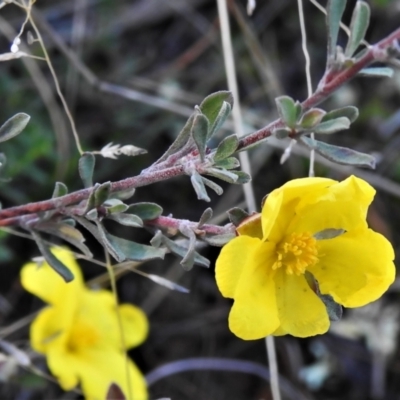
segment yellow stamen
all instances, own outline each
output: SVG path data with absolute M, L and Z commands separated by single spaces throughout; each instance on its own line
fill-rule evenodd
M 283 266 L 286 268 L 286 273 L 290 275 L 294 274 L 299 275 L 304 274 L 308 266 L 311 266 L 318 262 L 318 258 L 317 241 L 312 235 L 306 232 L 307 233 L 293 233 L 283 239 L 277 246 L 277 261 L 273 264 L 272 269 L 275 270 Z
M 68 347 L 71 352 L 77 352 L 81 349 L 92 346 L 98 341 L 98 334 L 95 329 L 91 326 L 81 321 L 74 324 L 70 333 L 68 341 Z

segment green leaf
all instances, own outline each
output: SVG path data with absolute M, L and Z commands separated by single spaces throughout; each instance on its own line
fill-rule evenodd
M 222 187 L 217 184 L 211 180 L 203 176 L 201 177 L 204 184 L 214 191 L 217 195 L 221 195 L 223 194 L 223 190 Z
M 102 184 L 101 184 L 95 188 L 94 193 L 95 208 L 96 207 L 98 207 L 102 205 L 109 198 L 111 191 L 111 182 L 106 182 Z
M 304 113 L 299 122 L 299 125 L 301 128 L 308 129 L 312 128 L 319 124 L 326 113 L 327 112 L 323 110 L 318 108 L 314 108 Z
M 217 162 L 215 166 L 219 168 L 223 168 L 228 170 L 237 168 L 241 165 L 240 164 L 239 160 L 234 157 L 230 157 L 226 158 Z
M 93 256 L 91 252 L 88 247 L 84 243 L 85 239 L 81 232 L 77 229 L 73 227 L 70 223 L 60 222 L 56 223 L 50 222 L 43 222 L 36 226 L 36 229 L 58 237 L 74 246 L 80 250 L 88 257 L 92 258 Z
M 348 0 L 329 0 L 326 8 L 327 12 L 327 16 L 328 38 L 328 59 L 333 60 L 335 59 L 336 49 L 337 40 L 341 21 L 342 17 L 347 1 Z
M 56 182 L 52 197 L 53 199 L 59 197 L 63 196 L 67 194 L 68 194 L 68 189 L 66 185 L 64 183 L 60 182 Z
M 200 218 L 198 225 L 198 228 L 200 228 L 205 224 L 211 219 L 213 215 L 213 211 L 212 208 L 207 208 L 203 213 Z
M 373 67 L 369 68 L 366 68 L 361 70 L 358 74 L 359 75 L 366 77 L 385 77 L 392 78 L 394 74 L 394 70 L 392 68 L 386 67 Z
M 181 257 L 185 256 L 188 250 L 186 247 L 179 245 L 174 241 L 170 239 L 163 235 L 162 240 L 164 244 L 172 253 L 177 255 Z M 210 261 L 206 258 L 200 255 L 199 253 L 195 252 L 194 263 L 208 268 L 210 264 Z
M 195 118 L 193 124 L 191 132 L 193 138 L 200 156 L 201 161 L 204 162 L 206 149 L 206 145 L 209 126 L 209 123 L 207 117 L 199 113 Z
M 336 119 L 342 117 L 346 117 L 351 123 L 355 121 L 358 118 L 359 114 L 358 108 L 353 106 L 347 106 L 345 107 L 333 110 L 329 112 L 324 115 L 321 122 L 324 122 Z
M 352 57 L 352 56 L 359 46 L 364 38 L 369 25 L 370 15 L 370 7 L 366 2 L 362 1 L 357 1 L 353 12 L 351 21 L 350 26 L 350 35 L 345 51 L 345 57 L 348 58 Z
M 301 136 L 300 141 L 304 143 L 308 147 L 314 150 L 319 154 L 330 160 L 343 165 L 351 165 L 361 167 L 367 167 L 374 170 L 376 162 L 374 157 L 370 155 L 363 153 L 358 152 L 354 150 L 348 148 L 337 146 L 332 145 L 308 138 L 309 137 Z
M 86 218 L 92 221 L 95 221 L 99 219 L 99 216 L 98 211 L 95 207 L 94 209 L 89 210 L 85 215 Z
M 0 142 L 6 141 L 18 135 L 26 126 L 30 120 L 30 116 L 24 113 L 18 113 L 13 116 L 6 121 L 0 128 Z
M 227 182 L 230 183 L 234 183 L 238 180 L 238 176 L 232 171 L 224 170 L 226 169 L 209 168 L 205 173 L 212 176 Z
M 313 237 L 317 240 L 333 239 L 334 238 L 339 236 L 346 232 L 345 230 L 341 229 L 328 228 L 313 235 Z
M 112 214 L 107 217 L 117 222 L 122 225 L 126 226 L 135 227 L 143 227 L 143 222 L 141 218 L 134 214 L 121 213 L 119 214 Z
M 278 139 L 286 139 L 291 134 L 291 130 L 290 130 L 286 128 L 278 128 L 273 131 L 273 135 Z
M 222 160 L 228 157 L 234 153 L 238 147 L 239 141 L 238 137 L 235 135 L 230 135 L 222 140 L 219 144 L 215 154 L 213 158 L 215 163 L 217 163 Z
M 229 115 L 233 106 L 233 97 L 230 91 L 220 91 L 210 95 L 206 97 L 200 105 L 200 109 L 202 113 L 206 116 L 209 122 L 209 132 L 207 138 L 207 140 L 220 128 L 226 119 Z
M 80 157 L 79 162 L 79 168 L 78 166 L 80 176 L 83 182 L 85 188 L 88 188 L 93 186 L 93 181 L 92 181 L 95 164 L 95 156 L 91 153 L 86 152 Z
M 96 223 L 98 234 L 98 238 L 100 238 L 100 242 L 105 248 L 110 255 L 118 262 L 122 262 L 126 260 L 126 256 L 125 254 L 118 245 L 117 243 L 113 243 L 110 237 L 111 235 L 107 232 L 105 228 L 102 224 L 101 222 L 95 221 Z
M 181 131 L 175 140 L 164 154 L 157 160 L 155 164 L 159 163 L 166 160 L 170 155 L 174 154 L 183 148 L 188 142 L 191 136 L 191 132 L 195 117 L 200 113 L 196 110 L 189 118 Z
M 123 204 L 117 204 L 110 206 L 106 206 L 107 212 L 109 214 L 118 214 L 123 213 L 128 210 L 129 206 L 125 204 L 121 203 Z
M 38 247 L 40 252 L 50 267 L 52 267 L 67 283 L 73 281 L 74 277 L 73 273 L 58 259 L 53 255 L 48 247 L 44 242 L 38 233 L 32 230 L 30 232 L 36 243 Z
M 133 189 L 129 189 L 117 191 L 113 191 L 112 193 L 112 197 L 117 199 L 124 200 L 131 198 L 134 194 L 136 190 L 134 187 Z
M 291 97 L 287 96 L 280 96 L 275 99 L 279 115 L 282 120 L 286 126 L 290 128 L 294 128 L 296 124 L 298 111 L 296 105 L 294 101 Z
M 140 202 L 142 203 L 137 203 L 130 205 L 129 209 L 130 213 L 137 215 L 142 220 L 152 220 L 158 217 L 162 214 L 163 210 L 162 207 L 155 203 L 147 202 Z
M 350 120 L 346 117 L 339 117 L 339 118 L 326 121 L 320 123 L 320 124 L 313 128 L 314 133 L 319 134 L 332 134 L 349 128 L 351 124 Z
M 211 245 L 219 247 L 223 246 L 237 236 L 233 233 L 226 233 L 228 234 L 212 235 L 207 235 L 201 238 L 202 240 Z
M 330 321 L 338 321 L 342 318 L 343 310 L 341 305 L 335 302 L 332 296 L 328 295 L 318 294 L 319 298 L 321 299 L 325 306 L 329 317 Z
M 237 176 L 237 180 L 233 183 L 238 184 L 245 184 L 251 181 L 251 176 L 245 172 L 241 171 L 231 171 Z
M 194 261 L 196 250 L 195 252 L 196 240 L 196 236 L 192 229 L 186 226 L 186 225 L 182 225 L 179 230 L 185 236 L 189 238 L 189 243 L 187 251 L 180 263 L 184 269 L 188 271 L 192 269 L 194 265 Z
M 114 248 L 118 248 L 124 255 L 126 259 L 137 261 L 144 261 L 159 258 L 164 259 L 165 253 L 165 249 L 160 248 L 156 248 L 152 246 L 145 245 L 134 242 L 118 237 L 112 235 L 108 233 L 106 233 L 107 238 Z
M 211 200 L 208 195 L 203 180 L 201 176 L 197 171 L 193 171 L 193 172 L 190 177 L 191 182 L 194 189 L 196 193 L 198 200 L 203 200 L 207 202 L 210 202 Z
M 233 225 L 237 227 L 238 226 L 246 219 L 251 215 L 241 208 L 236 207 L 227 211 L 228 216 L 230 221 Z

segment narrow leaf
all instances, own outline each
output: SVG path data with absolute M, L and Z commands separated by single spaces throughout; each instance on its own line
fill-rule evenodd
M 64 183 L 60 182 L 56 182 L 52 197 L 53 199 L 59 197 L 66 195 L 68 193 L 68 189 L 66 185 Z
M 125 261 L 127 257 L 116 241 L 112 241 L 111 238 L 112 235 L 109 234 L 104 227 L 100 222 L 96 221 L 96 225 L 98 229 L 98 234 L 100 238 L 101 242 L 108 252 L 117 262 L 121 262 Z
M 332 145 L 308 138 L 309 137 L 302 136 L 299 141 L 303 142 L 307 147 L 314 149 L 319 154 L 323 156 L 329 160 L 333 161 L 339 164 L 356 166 L 363 167 L 367 167 L 373 169 L 375 168 L 376 162 L 374 157 L 370 155 L 363 153 L 358 152 L 354 150 L 348 148 L 337 146 Z
M 157 275 L 151 274 L 146 274 L 146 277 L 156 283 L 171 290 L 176 291 L 183 293 L 189 293 L 189 290 L 186 288 L 171 281 Z
M 91 153 L 86 152 L 80 157 L 79 162 L 79 173 L 82 180 L 85 188 L 88 188 L 93 186 L 93 179 L 92 181 L 95 164 L 95 156 Z
M 196 240 L 196 236 L 192 229 L 191 229 L 184 225 L 180 228 L 180 232 L 185 236 L 189 238 L 189 245 L 186 253 L 180 263 L 185 270 L 190 270 L 193 268 L 195 255 L 196 251 L 195 252 Z
M 237 176 L 237 180 L 233 183 L 238 184 L 245 184 L 251 181 L 251 176 L 245 172 L 241 171 L 231 171 Z
M 38 247 L 40 252 L 50 267 L 52 267 L 67 283 L 72 281 L 74 278 L 74 276 L 70 270 L 58 259 L 53 255 L 48 247 L 44 242 L 38 233 L 32 230 L 30 232 L 36 243 Z
M 147 202 L 142 202 L 140 203 L 136 203 L 129 206 L 129 212 L 138 216 L 142 220 L 152 220 L 158 217 L 162 214 L 163 210 L 162 207 L 155 203 Z
M 112 192 L 112 196 L 117 199 L 124 200 L 128 199 L 133 196 L 136 190 L 134 187 L 133 189 L 119 190 L 121 191 Z
M 215 235 L 202 237 L 202 240 L 213 246 L 215 246 L 219 247 L 223 246 L 233 239 L 234 237 L 235 239 L 235 234 L 233 233 L 229 233 L 227 234 Z
M 129 206 L 125 204 L 115 204 L 115 205 L 107 207 L 106 207 L 108 215 L 109 214 L 118 214 L 123 213 L 128 210 Z
M 71 224 L 63 222 L 56 223 L 50 222 L 44 222 L 36 226 L 36 229 L 43 231 L 51 235 L 56 236 L 69 243 L 79 249 L 84 254 L 88 257 L 92 258 L 93 256 L 91 252 L 88 247 L 84 244 L 85 240 L 84 236 L 82 234 L 78 229 L 74 228 Z
M 135 227 L 143 227 L 143 222 L 141 218 L 134 214 L 121 213 L 117 214 L 112 214 L 107 217 L 117 222 L 122 225 L 126 226 Z
M 294 101 L 291 97 L 287 96 L 280 96 L 275 99 L 279 115 L 282 120 L 286 126 L 290 128 L 294 128 L 296 124 L 297 118 L 297 110 L 296 105 Z
M 111 182 L 106 182 L 104 183 L 99 185 L 94 191 L 94 199 L 95 203 L 94 206 L 97 207 L 101 206 L 105 201 L 109 198 L 111 190 Z
M 332 60 L 335 58 L 337 41 L 340 25 L 342 17 L 347 1 L 348 0 L 329 0 L 327 6 L 327 16 L 328 38 L 328 59 Z
M 370 68 L 366 68 L 361 70 L 358 74 L 365 77 L 385 77 L 392 78 L 394 74 L 394 70 L 392 68 L 386 67 L 372 67 Z
M 215 154 L 213 158 L 215 163 L 224 159 L 228 157 L 234 153 L 238 147 L 239 141 L 238 137 L 235 135 L 230 135 L 222 140 L 219 144 Z
M 362 1 L 357 1 L 352 16 L 350 27 L 350 35 L 345 51 L 345 57 L 348 58 L 352 57 L 352 56 L 359 46 L 364 38 L 369 25 L 370 17 L 370 7 L 366 2 Z
M 303 128 L 307 129 L 312 128 L 319 124 L 326 113 L 327 112 L 323 110 L 318 108 L 314 108 L 304 113 L 299 122 L 300 127 Z
M 108 233 L 106 233 L 107 238 L 112 245 L 124 254 L 125 258 L 130 260 L 137 261 L 144 261 L 153 259 L 158 258 L 164 259 L 165 253 L 165 249 L 155 247 L 141 244 L 118 237 L 112 235 Z
M 18 135 L 26 126 L 30 120 L 30 116 L 24 113 L 18 113 L 13 116 L 6 121 L 0 128 L 0 142 L 6 141 Z
M 328 295 L 318 294 L 319 298 L 321 299 L 325 306 L 329 317 L 330 321 L 338 321 L 342 318 L 343 312 L 342 306 L 340 304 L 336 303 L 332 297 L 332 296 Z
M 323 122 L 335 119 L 342 117 L 344 117 L 348 118 L 351 123 L 355 121 L 358 118 L 359 114 L 358 108 L 353 106 L 347 106 L 345 107 L 333 110 L 329 112 L 324 115 L 321 122 Z
M 246 219 L 251 215 L 241 208 L 236 207 L 227 211 L 228 216 L 230 221 L 233 225 L 237 227 L 238 226 Z
M 193 187 L 199 200 L 203 200 L 207 202 L 210 202 L 211 200 L 208 195 L 202 178 L 198 172 L 195 171 L 191 174 L 190 179 Z
M 313 127 L 313 131 L 317 134 L 332 134 L 349 128 L 351 123 L 349 119 L 346 117 L 339 117 L 339 118 L 326 121 L 322 122 L 314 128 Z
M 223 194 L 223 190 L 221 186 L 218 185 L 218 184 L 211 180 L 202 176 L 203 177 L 201 177 L 204 184 L 214 191 L 217 195 L 221 195 Z
M 278 128 L 273 131 L 273 135 L 278 139 L 284 139 L 288 138 L 288 137 L 291 132 L 292 131 L 286 128 Z
M 234 183 L 238 180 L 238 176 L 233 172 L 224 169 L 210 168 L 206 171 L 206 175 L 210 175 L 227 182 L 230 183 Z
M 199 107 L 202 113 L 208 118 L 209 124 L 209 131 L 207 139 L 209 139 L 219 128 L 223 123 L 228 116 L 233 106 L 233 97 L 230 91 L 220 91 L 212 94 L 206 97 L 200 105 Z
M 213 215 L 213 211 L 212 208 L 207 208 L 203 213 L 200 218 L 198 225 L 198 228 L 200 228 L 205 224 L 211 219 Z
M 215 164 L 216 167 L 226 169 L 228 170 L 237 168 L 241 165 L 240 164 L 239 160 L 234 157 L 229 157 L 219 161 Z
M 206 147 L 209 123 L 207 117 L 199 113 L 195 118 L 193 124 L 191 133 L 194 141 L 198 150 L 201 161 L 204 162 Z

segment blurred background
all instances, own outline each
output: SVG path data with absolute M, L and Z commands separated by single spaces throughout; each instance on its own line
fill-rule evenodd
M 136 175 L 163 154 L 183 126 L 193 107 L 214 91 L 227 89 L 216 5 L 214 0 L 39 0 L 34 7 L 34 18 L 40 31 L 76 124 L 84 149 L 99 150 L 108 143 L 133 145 L 147 149 L 148 154 L 132 158 L 123 156 L 116 160 L 97 158 L 95 177 L 96 182 L 113 181 Z M 170 291 L 138 275 L 127 274 L 118 280 L 120 301 L 133 303 L 143 308 L 150 319 L 151 329 L 148 341 L 129 353 L 143 372 L 151 377 L 150 398 L 232 400 L 271 399 L 264 341 L 242 341 L 229 332 L 226 322 L 231 302 L 220 295 L 214 281 L 214 261 L 220 249 L 205 247 L 200 252 L 212 261 L 209 269 L 198 267 L 185 273 L 176 258 L 169 254 L 163 262 L 153 261 L 140 266 L 141 270 L 161 275 L 188 288 L 191 294 Z M 283 399 L 331 400 L 342 399 L 400 399 L 400 355 L 398 338 L 400 303 L 399 285 L 397 281 L 379 302 L 358 310 L 345 310 L 343 321 L 334 323 L 328 335 L 305 339 L 279 337 L 276 341 Z M 10 180 L 0 182 L 0 202 L 6 207 L 50 198 L 56 181 L 65 182 L 71 192 L 82 187 L 77 168 L 78 156 L 68 120 L 56 93 L 51 75 L 45 62 L 25 58 L 0 63 L 1 123 L 18 112 L 30 114 L 31 121 L 21 135 L 1 145 L 8 161 L 4 175 Z M 302 101 L 307 93 L 297 5 L 293 0 L 258 0 L 252 17 L 246 15 L 246 0 L 231 0 L 229 6 L 237 72 L 246 134 L 264 126 L 277 117 L 274 98 L 283 93 Z M 359 106 L 360 116 L 349 131 L 326 137 L 329 142 L 374 154 L 378 161 L 376 171 L 346 168 L 317 158 L 316 175 L 342 180 L 353 173 L 369 181 L 378 191 L 369 215 L 369 225 L 390 239 L 398 254 L 400 238 L 400 70 L 391 78 L 357 78 L 337 92 L 321 106 L 327 110 L 349 105 Z M 38 253 L 34 242 L 0 230 L 0 337 L 28 351 L 37 367 L 46 372 L 45 358 L 29 352 L 29 320 L 25 317 L 43 306 L 40 301 L 24 291 L 19 282 L 20 266 Z M 244 206 L 241 186 L 223 185 L 225 192 L 221 197 L 211 194 L 211 205 L 198 201 L 187 176 L 137 189 L 133 201 L 151 201 L 162 205 L 165 215 L 197 221 L 206 207 L 211 206 L 220 223 L 226 223 L 225 212 L 233 206 Z M 272 139 L 251 151 L 253 182 L 258 204 L 267 193 L 291 179 L 308 175 L 308 151 L 298 145 L 293 148 L 291 157 L 282 166 L 279 159 L 288 143 Z M 8 379 L 3 375 L 0 362 L 0 399 L 79 399 L 76 393 L 63 393 L 56 384 L 22 369 Z M 326 59 L 325 17 L 312 3 L 304 0 L 304 5 L 314 89 L 324 71 Z M 398 28 L 400 19 L 400 2 L 396 0 L 370 0 L 372 18 L 366 39 L 372 44 Z M 24 11 L 12 4 L 0 9 L 0 53 L 7 53 L 24 20 Z M 151 237 L 142 230 L 119 229 L 119 236 L 146 243 Z M 85 277 L 90 280 L 105 272 L 100 267 L 83 263 Z M 35 55 L 42 56 L 38 43 L 28 44 L 29 23 L 22 38 L 23 44 Z M 221 138 L 233 131 L 229 120 L 210 145 L 215 146 Z M 102 258 L 102 249 L 87 235 L 87 243 L 97 257 Z M 348 24 L 355 1 L 349 0 L 344 19 Z M 186 372 L 173 373 L 177 360 Z M 188 358 L 208 358 L 202 360 L 188 362 Z M 156 368 L 167 365 L 161 372 Z

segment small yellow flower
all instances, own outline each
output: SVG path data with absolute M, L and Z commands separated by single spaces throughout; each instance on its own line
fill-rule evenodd
M 134 363 L 126 359 L 121 343 L 119 327 L 114 298 L 111 292 L 105 290 L 91 291 L 85 287 L 81 272 L 71 252 L 63 248 L 52 248 L 53 254 L 71 270 L 76 279 L 67 284 L 46 262 L 39 266 L 35 263 L 28 263 L 22 268 L 21 279 L 23 287 L 51 305 L 41 311 L 31 326 L 30 336 L 33 349 L 46 355 L 49 368 L 58 379 L 63 390 L 71 390 L 80 383 L 87 400 L 105 400 L 108 387 L 115 382 L 127 395 L 129 387 L 132 390 L 130 400 L 144 400 L 148 399 L 146 383 L 143 376 Z M 125 345 L 127 349 L 138 345 L 144 341 L 148 332 L 148 322 L 144 313 L 138 308 L 127 304 L 118 306 L 122 322 Z
M 368 228 L 366 221 L 367 210 L 376 191 L 366 182 L 356 177 L 352 176 L 342 182 L 321 178 L 307 178 L 293 180 L 269 194 L 263 206 L 262 213 L 251 217 L 237 229 L 238 236 L 223 247 L 216 263 L 216 276 L 217 284 L 223 296 L 235 299 L 229 317 L 229 327 L 234 334 L 245 340 L 257 339 L 272 335 L 290 334 L 301 338 L 324 333 L 328 330 L 330 323 L 325 305 L 308 283 L 309 273 L 317 280 L 321 294 L 331 295 L 334 301 L 346 307 L 360 307 L 379 298 L 394 280 L 395 273 L 393 248 L 387 239 Z M 339 232 L 336 237 L 320 239 L 324 232 Z

